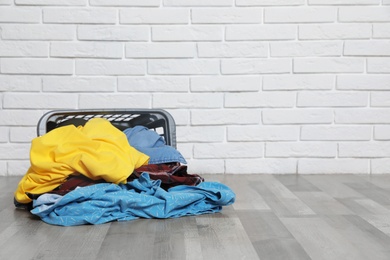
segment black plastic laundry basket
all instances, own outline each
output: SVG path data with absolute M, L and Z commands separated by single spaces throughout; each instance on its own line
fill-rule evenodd
M 105 110 L 97 109 L 86 109 L 84 110 L 55 110 L 45 113 L 40 119 L 37 126 L 37 135 L 41 136 L 65 123 L 69 120 L 80 120 L 78 119 L 88 120 L 94 118 L 104 118 L 108 120 L 119 129 L 123 130 L 127 128 L 136 126 L 137 125 L 141 125 L 155 131 L 164 138 L 166 144 L 176 148 L 176 127 L 175 122 L 171 114 L 164 110 L 160 109 L 103 109 Z

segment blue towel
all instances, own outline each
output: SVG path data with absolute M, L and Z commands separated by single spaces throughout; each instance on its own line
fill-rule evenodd
M 60 198 L 56 196 L 52 201 L 43 195 L 33 202 L 35 207 L 31 212 L 41 218 L 44 222 L 55 225 L 66 226 L 71 226 L 87 224 L 100 224 L 115 221 L 126 221 L 141 218 L 174 218 L 184 216 L 220 212 L 222 208 L 235 202 L 235 194 L 230 188 L 223 184 L 215 182 L 203 182 L 196 186 L 188 186 L 182 185 L 174 187 L 166 191 L 160 187 L 161 180 L 152 181 L 147 173 L 143 173 L 140 178 L 129 183 L 120 185 L 105 183 L 98 184 L 77 189 Z

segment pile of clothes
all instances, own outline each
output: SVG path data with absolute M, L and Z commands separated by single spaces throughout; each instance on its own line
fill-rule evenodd
M 100 224 L 116 220 L 123 221 L 139 218 L 167 218 L 218 212 L 225 206 L 234 203 L 235 193 L 228 187 L 222 183 L 204 181 L 202 177 L 196 174 L 188 174 L 185 158 L 176 149 L 165 144 L 164 139 L 154 131 L 140 125 L 120 131 L 106 119 L 94 118 L 78 126 L 71 124 L 59 127 L 32 141 L 30 155 L 31 166 L 19 183 L 15 193 L 14 202 L 16 207 L 30 210 L 32 214 L 39 216 L 45 223 L 64 226 L 70 226 L 88 224 Z

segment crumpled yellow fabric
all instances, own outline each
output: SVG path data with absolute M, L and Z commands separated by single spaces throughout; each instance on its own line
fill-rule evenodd
M 15 199 L 20 203 L 28 203 L 32 201 L 25 193 L 39 194 L 51 191 L 63 183 L 70 174 L 76 173 L 80 173 L 93 180 L 103 179 L 116 184 L 125 183 L 127 179 L 135 169 L 148 163 L 149 157 L 129 145 L 126 135 L 111 124 L 108 120 L 100 118 L 90 119 L 84 126 L 76 127 L 72 125 L 65 126 L 57 128 L 42 136 L 34 139 L 31 144 L 30 157 L 31 165 L 24 177 L 21 179 L 15 192 Z

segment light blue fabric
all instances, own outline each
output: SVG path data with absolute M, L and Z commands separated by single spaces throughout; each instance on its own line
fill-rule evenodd
M 40 217 L 44 222 L 55 225 L 66 226 L 71 226 L 87 224 L 100 224 L 116 220 L 121 221 L 125 221 L 140 218 L 173 218 L 190 215 L 195 215 L 218 212 L 222 210 L 222 206 L 226 206 L 235 202 L 235 194 L 230 188 L 223 184 L 215 182 L 203 182 L 196 186 L 188 186 L 182 185 L 174 187 L 166 191 L 160 187 L 161 180 L 152 181 L 147 173 L 143 173 L 140 178 L 124 185 L 120 185 L 105 183 L 98 184 L 76 189 L 70 192 L 61 198 L 45 203 L 46 198 L 42 195 L 34 203 L 37 207 L 30 211 Z
M 187 163 L 184 157 L 176 149 L 172 147 L 167 145 L 162 137 L 158 133 L 143 126 L 136 126 L 132 128 L 128 128 L 123 131 L 126 135 L 130 145 L 137 149 L 139 151 L 149 156 L 150 157 L 149 164 L 157 164 L 175 162 L 179 162 L 185 164 Z
M 57 194 L 53 194 L 47 193 L 48 194 L 44 194 L 39 197 L 39 200 L 34 200 L 33 203 L 33 207 L 39 207 L 41 211 L 43 211 L 52 207 L 55 203 L 61 199 L 62 199 L 63 196 Z

